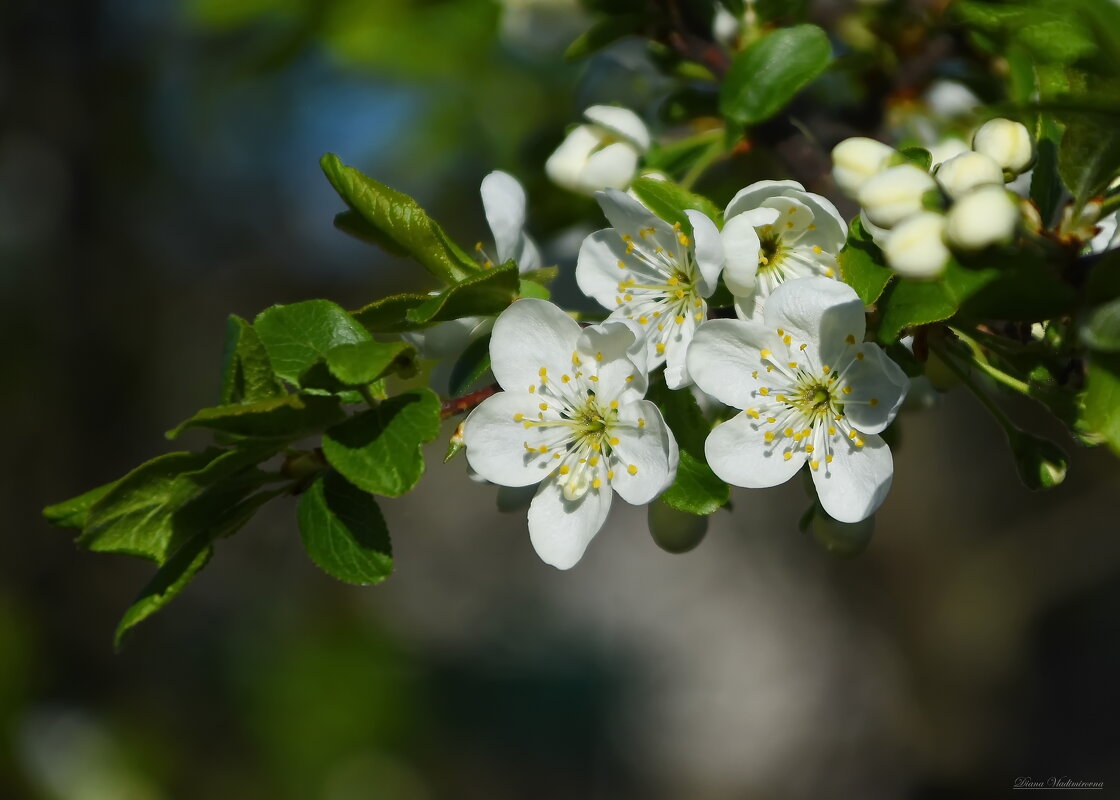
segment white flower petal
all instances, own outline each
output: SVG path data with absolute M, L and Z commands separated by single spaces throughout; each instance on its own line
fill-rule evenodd
M 865 357 L 853 361 L 843 372 L 843 382 L 851 388 L 851 393 L 844 396 L 844 415 L 855 428 L 864 433 L 877 434 L 887 427 L 894 418 L 905 397 L 910 381 L 900 367 L 886 355 L 880 347 L 873 343 L 862 343 L 856 350 Z
M 721 233 L 726 261 L 724 280 L 729 290 L 736 296 L 747 296 L 755 290 L 761 245 L 751 214 L 742 214 L 727 220 Z
M 677 444 L 656 405 L 644 399 L 620 408 L 619 421 L 623 425 L 617 429 L 618 445 L 614 446 L 611 459 L 614 474 L 610 484 L 627 503 L 641 505 L 651 501 L 671 484 L 675 477 L 679 454 Z
M 743 213 L 760 207 L 767 198 L 782 195 L 788 190 L 804 191 L 804 187 L 799 182 L 791 180 L 763 180 L 752 184 L 740 190 L 727 205 L 724 216 L 727 221 Z
M 680 389 L 692 382 L 687 366 L 687 352 L 697 330 L 697 323 L 691 313 L 683 316 L 683 323 L 667 322 L 671 327 L 670 334 L 665 341 L 665 379 L 667 387 L 671 389 Z
M 517 263 L 520 275 L 531 271 L 542 268 L 544 265 L 539 249 L 533 239 L 526 234 L 522 233 L 518 247 L 512 256 Z
M 835 365 L 846 346 L 862 341 L 866 328 L 864 306 L 852 288 L 838 281 L 821 277 L 811 277 L 785 282 L 771 294 L 764 309 L 764 318 L 768 327 L 782 328 L 793 339 L 793 347 L 803 343 L 819 344 L 819 353 L 823 363 Z
M 839 441 L 833 448 L 833 463 L 823 464 L 811 473 L 821 505 L 827 513 L 838 521 L 852 523 L 866 519 L 881 505 L 890 489 L 893 475 L 893 461 L 889 448 L 878 435 L 866 435 L 863 447 L 857 447 L 846 440 Z
M 537 448 L 544 444 L 549 429 L 535 426 L 526 427 L 514 417 L 518 414 L 534 418 L 536 413 L 531 396 L 526 393 L 501 392 L 488 398 L 471 412 L 462 426 L 468 464 L 482 477 L 494 483 L 507 486 L 525 486 L 537 483 L 548 476 L 555 465 L 551 453 L 530 452 L 528 448 Z
M 539 557 L 546 563 L 563 570 L 570 569 L 579 561 L 591 540 L 603 525 L 609 511 L 613 493 L 606 483 L 599 489 L 591 489 L 575 502 L 566 499 L 555 480 L 547 480 L 542 483 L 530 506 L 528 513 L 528 524 L 531 542 Z
M 765 367 L 759 354 L 761 349 L 773 347 L 773 335 L 763 323 L 720 319 L 707 321 L 694 335 L 687 357 L 688 370 L 692 379 L 701 390 L 717 399 L 722 403 L 738 409 L 746 409 L 754 404 L 754 392 L 764 385 L 760 380 L 752 377 L 752 373 L 765 371 Z
M 650 135 L 647 127 L 640 117 L 631 110 L 617 106 L 597 105 L 587 108 L 584 112 L 584 117 L 590 121 L 606 129 L 614 135 L 625 138 L 641 152 L 648 150 L 650 145 Z
M 624 192 L 612 188 L 601 192 L 596 192 L 595 196 L 604 214 L 619 236 L 629 236 L 633 241 L 634 245 L 652 251 L 659 246 L 667 250 L 680 249 L 675 232 L 669 224 L 655 215 L 638 201 Z
M 749 488 L 764 488 L 781 484 L 790 479 L 806 461 L 808 455 L 802 450 L 790 453 L 790 458 L 784 458 L 788 449 L 783 443 L 789 440 L 780 437 L 770 444 L 765 441 L 763 427 L 769 427 L 755 421 L 743 412 L 715 427 L 707 439 L 705 445 L 705 454 L 709 465 L 718 477 L 731 484 Z
M 623 142 L 616 142 L 593 152 L 588 158 L 580 173 L 579 182 L 581 192 L 589 194 L 601 189 L 611 188 L 616 189 L 625 189 L 632 181 L 637 171 L 638 153 L 630 144 Z
M 627 266 L 630 259 L 626 251 L 626 246 L 612 227 L 591 233 L 582 243 L 579 251 L 575 273 L 577 284 L 582 292 L 608 309 L 616 306 L 615 298 L 618 294 L 618 283 L 630 276 Z M 625 266 L 619 269 L 620 262 Z
M 570 370 L 572 356 L 580 331 L 579 325 L 556 306 L 546 301 L 528 298 L 516 301 L 499 316 L 495 324 L 490 344 L 491 367 L 500 385 L 507 390 L 526 391 L 540 382 L 539 371 L 541 367 L 557 374 Z
M 523 233 L 526 217 L 526 196 L 521 184 L 512 176 L 502 171 L 495 171 L 488 174 L 482 181 L 480 190 L 486 218 L 494 237 L 497 259 L 500 264 L 520 255 Z
M 580 125 L 573 129 L 555 151 L 550 155 L 545 164 L 546 175 L 556 184 L 571 191 L 589 193 L 593 190 L 585 189 L 582 183 L 582 174 L 587 161 L 593 152 L 599 145 L 601 137 L 591 125 Z
M 631 357 L 635 343 L 640 337 L 640 332 L 624 321 L 610 320 L 598 325 L 583 329 L 577 342 L 576 348 L 582 362 L 578 369 L 584 373 L 597 395 L 605 402 L 616 399 L 621 403 L 627 403 L 644 397 L 648 384 L 647 376 Z M 597 380 L 590 380 L 593 375 Z
M 697 282 L 699 293 L 702 297 L 709 297 L 715 290 L 719 276 L 724 264 L 724 249 L 720 232 L 713 221 L 699 210 L 685 210 L 693 229 L 693 242 L 695 263 L 701 279 Z

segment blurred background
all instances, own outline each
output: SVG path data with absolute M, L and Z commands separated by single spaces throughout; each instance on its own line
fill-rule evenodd
M 110 644 L 116 620 L 153 571 L 145 561 L 76 551 L 70 536 L 43 523 L 40 508 L 111 479 L 168 448 L 162 432 L 217 397 L 224 320 L 231 311 L 250 318 L 270 304 L 324 296 L 352 309 L 395 289 L 432 289 L 425 273 L 332 229 L 341 204 L 317 168 L 325 151 L 418 198 L 462 244 L 488 238 L 477 184 L 496 167 L 519 176 L 530 194 L 530 229 L 564 269 L 557 292 L 573 301 L 570 269 L 593 204 L 547 185 L 541 165 L 583 108 L 595 102 L 624 102 L 669 129 L 665 82 L 635 41 L 574 65 L 561 60 L 562 47 L 587 24 L 577 10 L 489 0 L 56 0 L 9 0 L 0 7 L 0 318 L 4 334 L 4 546 L 0 566 L 0 797 L 37 800 L 297 799 L 374 800 L 633 798 L 991 798 L 1022 776 L 1100 781 L 1119 797 L 1120 547 L 1114 457 L 1074 446 L 1069 480 L 1047 496 L 1029 494 L 1018 482 L 998 428 L 963 391 L 903 416 L 894 485 L 866 554 L 840 559 L 796 529 L 807 498 L 799 485 L 733 494 L 734 513 L 718 513 L 703 544 L 684 556 L 660 551 L 646 531 L 645 511 L 620 504 L 578 568 L 563 574 L 537 561 L 520 512 L 498 513 L 492 489 L 466 481 L 462 461 L 440 464 L 446 437 L 431 446 L 428 474 L 415 496 L 382 502 L 395 541 L 396 575 L 372 590 L 345 586 L 320 573 L 302 553 L 291 500 L 276 503 L 231 541 L 177 602 L 138 630 L 119 655 Z M 835 80 L 802 111 L 820 137 L 768 132 L 795 167 L 759 152 L 735 160 L 702 185 L 719 204 L 751 179 L 792 175 L 827 193 L 826 148 L 840 137 L 827 102 L 860 104 L 859 86 Z M 906 91 L 886 125 L 935 113 Z

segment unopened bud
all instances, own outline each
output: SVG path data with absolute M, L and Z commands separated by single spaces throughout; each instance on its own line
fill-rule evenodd
M 905 164 L 887 169 L 871 177 L 858 191 L 858 200 L 870 220 L 878 226 L 889 228 L 922 210 L 923 195 L 931 189 L 936 189 L 937 184 L 927 172 L 913 165 Z
M 815 511 L 811 523 L 811 529 L 814 540 L 831 554 L 842 556 L 854 556 L 863 552 L 870 543 L 874 530 L 874 516 L 855 523 L 846 523 L 835 520 L 818 507 Z
M 894 149 L 878 141 L 864 137 L 853 137 L 841 141 L 832 151 L 833 170 L 832 175 L 838 186 L 848 195 L 854 198 L 866 181 L 886 167 L 886 162 L 895 153 Z
M 891 230 L 885 239 L 883 250 L 889 266 L 901 276 L 916 278 L 935 278 L 943 272 L 951 255 L 944 242 L 946 222 L 943 215 L 933 212 L 921 212 L 908 218 Z
M 1051 441 L 1020 431 L 1015 431 L 1009 434 L 1010 443 L 1020 478 L 1027 487 L 1033 491 L 1054 488 L 1064 481 L 1068 466 L 1068 460 L 1064 451 Z
M 647 521 L 650 533 L 655 543 L 664 550 L 671 553 L 685 553 L 697 547 L 704 538 L 708 528 L 708 517 L 684 512 L 674 508 L 661 501 L 657 501 L 649 504 L 647 514 Z
M 977 187 L 984 185 L 1003 186 L 1003 169 L 993 160 L 980 152 L 969 151 L 959 154 L 942 163 L 935 175 L 938 182 L 950 197 L 958 199 Z
M 1020 123 L 1007 119 L 997 118 L 988 121 L 975 133 L 973 140 L 973 149 L 991 158 L 1004 170 L 1012 175 L 1023 173 L 1033 162 L 1034 158 L 1033 141 L 1027 128 Z
M 460 423 L 450 438 L 447 451 L 444 458 L 444 463 L 450 462 L 458 453 L 462 451 L 465 445 L 465 441 L 463 435 L 463 424 Z
M 983 186 L 966 195 L 954 204 L 947 215 L 946 237 L 951 247 L 967 252 L 979 251 L 994 244 L 1009 241 L 1014 234 L 1020 218 L 1020 213 L 1014 198 L 1001 186 Z

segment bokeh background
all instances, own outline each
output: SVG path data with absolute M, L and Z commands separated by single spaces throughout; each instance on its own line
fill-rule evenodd
M 332 229 L 340 204 L 316 165 L 326 150 L 416 197 L 465 245 L 487 236 L 476 187 L 491 168 L 511 170 L 530 191 L 530 229 L 568 272 L 593 206 L 547 185 L 540 165 L 586 104 L 617 101 L 664 118 L 667 85 L 635 42 L 571 65 L 558 54 L 584 22 L 569 11 L 553 18 L 491 0 L 9 0 L 0 7 L 0 317 L 3 334 L 3 554 L 0 558 L 0 797 L 39 800 L 296 800 L 876 798 L 999 797 L 1020 776 L 1104 781 L 1106 796 L 1120 796 L 1120 636 L 1120 526 L 1116 511 L 1117 463 L 1108 453 L 1074 448 L 1069 481 L 1043 497 L 1020 487 L 997 427 L 964 392 L 903 416 L 894 486 L 865 555 L 838 559 L 796 528 L 807 498 L 796 482 L 770 491 L 738 491 L 695 552 L 670 556 L 649 539 L 643 510 L 619 506 L 576 570 L 561 574 L 536 560 L 520 512 L 498 513 L 491 489 L 467 481 L 462 461 L 442 466 L 442 441 L 431 446 L 428 474 L 413 497 L 382 502 L 395 541 L 396 575 L 372 590 L 340 585 L 318 571 L 302 554 L 291 501 L 277 503 L 229 542 L 179 601 L 140 628 L 119 655 L 110 646 L 116 619 L 152 572 L 145 562 L 82 552 L 39 518 L 40 508 L 110 479 L 168 448 L 162 432 L 216 398 L 225 315 L 251 316 L 271 304 L 324 296 L 353 309 L 393 289 L 428 290 L 426 275 Z M 868 104 L 858 84 L 832 83 L 800 110 L 807 125 L 720 169 L 706 185 L 718 203 L 752 179 L 793 174 L 826 193 L 825 148 L 841 136 L 830 103 Z M 958 69 L 952 37 L 917 44 L 918 83 Z M 892 123 L 921 110 L 917 92 L 885 81 L 900 97 Z M 845 6 L 826 2 L 817 12 L 834 22 Z M 1038 422 L 1034 409 L 1022 404 L 1012 414 Z M 570 274 L 557 289 L 571 300 Z

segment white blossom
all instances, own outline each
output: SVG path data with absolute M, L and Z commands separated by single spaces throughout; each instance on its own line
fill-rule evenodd
M 577 260 L 576 277 L 580 289 L 612 312 L 609 319 L 635 322 L 647 351 L 649 369 L 665 364 L 665 381 L 670 388 L 680 388 L 690 382 L 686 367 L 686 352 L 696 328 L 704 322 L 707 311 L 706 299 L 714 292 L 723 263 L 723 246 L 717 226 L 701 212 L 692 210 L 685 212 L 692 229 L 690 236 L 678 224 L 670 225 L 624 192 L 609 189 L 596 195 L 602 210 L 613 227 L 597 231 L 584 241 Z
M 628 109 L 614 106 L 596 105 L 585 110 L 584 115 L 588 122 L 573 129 L 545 163 L 545 170 L 550 179 L 561 187 L 577 193 L 590 194 L 606 188 L 626 189 L 635 177 L 640 156 L 650 147 L 650 137 L 647 127 L 637 115 Z
M 953 248 L 967 252 L 978 251 L 994 244 L 1009 241 L 1014 234 L 1021 218 L 1018 206 L 1012 195 L 1001 186 L 983 186 L 955 202 L 947 214 L 946 227 L 946 239 Z
M 583 329 L 557 306 L 541 300 L 525 299 L 513 303 L 496 321 L 490 344 L 492 368 L 503 391 L 488 398 L 467 417 L 462 429 L 469 466 L 492 483 L 513 487 L 540 484 L 529 508 L 528 525 L 532 544 L 543 561 L 563 570 L 575 565 L 605 520 L 615 491 L 629 504 L 648 504 L 674 480 L 679 449 L 655 404 L 644 399 L 647 383 L 643 349 L 629 324 L 611 321 Z
M 889 266 L 900 275 L 917 278 L 935 278 L 943 272 L 950 258 L 950 253 L 945 243 L 946 217 L 934 212 L 921 212 L 908 218 L 887 233 L 884 238 L 883 251 Z
M 979 186 L 986 185 L 1003 186 L 1004 181 L 1003 170 L 997 163 L 984 154 L 973 151 L 966 151 L 952 157 L 942 163 L 935 174 L 936 180 L 951 198 L 958 199 Z
M 863 185 L 869 179 L 886 168 L 889 160 L 897 153 L 893 148 L 876 140 L 864 137 L 851 137 L 840 142 L 832 151 L 831 156 L 833 164 L 832 173 L 834 179 L 843 192 L 854 199 Z
M 809 278 L 784 284 L 771 295 L 760 320 L 712 320 L 699 331 L 689 351 L 689 368 L 699 388 L 741 412 L 712 430 L 705 444 L 706 461 L 720 478 L 739 487 L 760 488 L 783 484 L 807 463 L 823 509 L 840 522 L 857 522 L 870 516 L 884 500 L 893 478 L 893 461 L 888 447 L 879 435 L 893 419 L 904 398 L 907 385 L 906 374 L 874 343 L 863 342 L 865 323 L 863 304 L 848 285 L 823 278 Z
M 727 206 L 722 234 L 726 261 L 724 281 L 736 300 L 736 310 L 740 317 L 749 318 L 757 314 L 773 291 L 786 281 L 811 276 L 835 277 L 838 269 L 837 257 L 847 237 L 846 223 L 832 203 L 822 196 L 807 191 L 796 180 L 757 182 L 739 191 Z
M 1030 133 L 1023 124 L 1007 119 L 997 118 L 988 121 L 978 129 L 973 138 L 973 149 L 991 158 L 1004 170 L 1014 175 L 1024 172 L 1034 161 L 1034 147 Z

